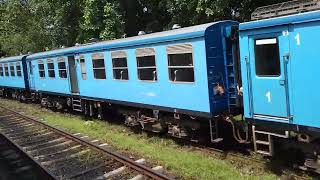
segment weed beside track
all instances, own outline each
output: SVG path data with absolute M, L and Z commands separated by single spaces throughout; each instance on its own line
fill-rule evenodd
M 122 152 L 135 156 L 147 158 L 148 160 L 161 165 L 174 174 L 184 179 L 271 179 L 279 179 L 284 173 L 286 178 L 291 172 L 284 171 L 283 174 L 275 174 L 268 168 L 267 164 L 263 164 L 259 165 L 243 160 L 231 158 L 221 158 L 221 154 L 207 153 L 202 150 L 189 146 L 182 146 L 171 139 L 161 138 L 141 132 L 136 133 L 129 128 L 120 125 L 98 120 L 92 119 L 88 121 L 81 116 L 73 115 L 66 113 L 57 113 L 46 109 L 42 109 L 39 105 L 31 104 L 24 104 L 14 101 L 5 99 L 1 99 L 0 104 L 19 111 L 42 119 L 47 123 L 56 127 L 63 128 L 72 133 L 80 133 L 105 142 Z

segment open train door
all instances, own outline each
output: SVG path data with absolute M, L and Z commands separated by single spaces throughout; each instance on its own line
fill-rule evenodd
M 29 76 L 29 87 L 30 89 L 34 89 L 35 88 L 34 73 L 34 66 L 32 65 L 32 61 L 30 61 L 28 62 L 28 66 L 29 74 L 28 72 Z
M 265 119 L 287 121 L 290 119 L 290 111 L 288 89 L 288 63 L 290 58 L 289 49 L 289 32 L 287 27 L 276 32 L 267 32 L 254 34 L 249 36 L 249 49 L 250 57 L 247 59 L 250 71 L 250 77 L 251 83 L 250 83 L 251 109 L 254 118 L 259 119 Z
M 74 56 L 68 56 L 68 67 L 69 73 L 70 87 L 71 93 L 76 94 L 80 93 L 79 92 L 78 80 L 77 75 L 77 64 Z

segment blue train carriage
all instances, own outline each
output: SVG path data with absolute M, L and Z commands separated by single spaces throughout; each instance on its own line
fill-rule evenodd
M 30 81 L 31 88 L 38 93 L 43 105 L 54 107 L 58 106 L 62 107 L 66 106 L 90 116 L 96 115 L 101 119 L 106 111 L 119 113 L 124 115 L 126 124 L 132 126 L 140 126 L 144 129 L 156 132 L 166 132 L 177 137 L 190 137 L 204 126 L 207 133 L 210 124 L 212 141 L 217 139 L 215 122 L 213 117 L 223 112 L 228 112 L 237 108 L 238 103 L 236 93 L 237 79 L 236 68 L 234 61 L 236 52 L 238 22 L 222 21 L 213 23 L 127 38 L 78 46 L 35 54 L 28 57 L 28 64 L 32 71 Z M 62 79 L 60 73 L 66 74 Z
M 10 97 L 15 98 L 20 100 L 24 100 L 27 98 L 26 97 L 25 93 L 28 88 L 28 83 L 26 77 L 25 60 L 26 56 L 22 55 L 23 56 L 17 56 L 4 58 L 0 59 L 0 92 L 1 96 Z
M 31 55 L 27 57 L 28 80 L 30 88 L 32 101 L 40 101 L 41 105 L 45 107 L 54 108 L 61 110 L 66 108 L 69 102 L 66 101 L 66 97 L 72 96 L 70 81 L 70 73 L 71 71 L 67 68 L 73 68 L 72 63 L 76 63 L 75 62 L 73 54 L 74 54 L 73 48 L 67 48 L 65 49 L 60 49 L 46 52 L 36 53 Z M 67 50 L 71 50 L 70 52 Z
M 241 63 L 243 86 L 245 118 L 253 124 L 254 145 L 256 151 L 268 155 L 273 155 L 273 147 L 272 138 L 279 137 L 313 144 L 319 147 L 320 123 L 320 112 L 317 106 L 320 100 L 320 95 L 316 89 L 318 86 L 316 78 L 320 72 L 319 49 L 316 43 L 320 41 L 320 11 L 314 11 L 305 13 L 249 22 L 240 24 L 240 31 Z M 305 143 L 303 147 L 308 147 Z M 267 138 L 263 140 L 260 138 Z

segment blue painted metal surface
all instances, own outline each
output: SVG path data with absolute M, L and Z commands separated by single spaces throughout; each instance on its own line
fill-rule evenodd
M 60 78 L 59 76 L 57 58 L 58 57 L 49 59 L 53 60 L 55 69 L 54 68 L 55 74 L 55 78 L 48 77 L 48 72 L 47 59 L 39 59 L 39 60 L 43 60 L 44 64 L 45 72 L 45 77 L 40 77 L 39 73 L 38 60 L 32 61 L 29 61 L 28 66 L 29 71 L 30 73 L 30 63 L 32 64 L 32 68 L 33 72 L 32 74 L 29 73 L 29 78 L 30 88 L 33 90 L 39 91 L 43 91 L 55 93 L 59 93 L 68 95 L 72 94 L 70 92 L 69 86 L 70 88 L 69 81 L 69 76 L 66 77 L 68 78 Z M 65 56 L 61 56 L 59 57 L 64 57 L 67 67 L 67 57 Z
M 99 43 L 86 44 L 74 47 L 59 49 L 46 52 L 38 53 L 28 56 L 27 60 L 31 60 L 58 56 L 71 54 L 78 53 L 91 52 L 101 50 L 115 49 L 120 48 L 135 46 L 142 46 L 148 44 L 161 43 L 180 40 L 189 39 L 200 37 L 203 37 L 205 32 L 207 28 L 216 24 L 228 22 L 229 21 L 223 21 L 221 22 L 217 22 L 209 23 L 201 25 L 194 26 L 173 30 L 161 32 L 126 38 L 109 41 L 97 42 Z
M 319 83 L 316 83 L 320 65 L 319 56 L 319 51 L 316 44 L 320 39 L 318 34 L 320 31 L 320 25 L 319 12 L 311 12 L 302 14 L 265 20 L 242 24 L 240 24 L 240 30 L 241 63 L 244 97 L 244 109 L 246 118 L 257 119 L 267 121 L 274 121 L 284 123 L 314 127 L 320 127 L 320 112 L 316 106 L 320 100 L 320 95 L 316 89 L 320 88 Z M 279 43 L 279 47 L 281 70 L 281 75 L 278 77 L 261 77 L 257 76 L 255 71 L 254 40 L 263 38 L 277 38 Z
M 156 106 L 175 109 L 179 109 L 212 114 L 227 110 L 229 105 L 229 94 L 222 96 L 213 94 L 215 84 L 219 83 L 226 88 L 229 87 L 226 72 L 226 60 L 228 58 L 225 41 L 230 31 L 230 26 L 237 26 L 238 24 L 232 21 L 223 21 L 169 31 L 151 34 L 129 38 L 104 42 L 34 54 L 27 57 L 30 72 L 30 62 L 33 68 L 33 74 L 30 78 L 30 85 L 33 90 L 51 92 L 70 95 L 70 78 L 68 72 L 68 79 L 64 79 L 58 78 L 58 73 L 56 59 L 61 56 L 65 57 L 72 56 L 84 55 L 87 72 L 87 80 L 82 80 L 79 61 L 77 61 L 77 68 L 78 84 L 80 91 L 78 95 L 84 97 L 95 98 Z M 169 81 L 168 64 L 166 47 L 174 44 L 191 44 L 193 48 L 193 54 L 195 81 L 194 83 L 181 83 Z M 156 63 L 158 80 L 155 82 L 139 81 L 137 73 L 137 66 L 135 50 L 142 47 L 154 48 L 156 53 Z M 129 74 L 129 81 L 114 80 L 113 75 L 111 56 L 111 51 L 124 50 L 127 54 Z M 105 61 L 106 75 L 106 79 L 102 80 L 93 79 L 92 53 L 103 53 Z M 56 75 L 56 79 L 44 78 L 40 78 L 37 60 L 44 60 L 45 64 L 45 72 L 48 73 L 46 61 L 49 58 L 55 61 Z
M 22 61 L 25 56 L 16 56 L 12 57 L 9 57 L 0 59 L 0 65 L 2 65 L 3 71 L 5 75 L 5 70 L 4 66 L 7 65 L 9 69 L 9 76 L 0 76 L 0 87 L 9 87 L 23 89 L 27 86 L 25 86 L 24 72 L 22 64 Z M 21 67 L 21 77 L 18 77 L 16 74 L 16 63 L 20 63 Z M 15 76 L 11 76 L 10 73 L 10 66 L 11 64 L 15 64 L 14 65 Z
M 319 21 L 320 19 L 320 11 L 314 11 L 310 12 L 304 13 L 280 17 L 273 18 L 262 20 L 254 21 L 243 23 L 241 23 L 239 29 L 241 30 L 240 31 L 256 29 L 263 28 L 278 26 L 292 24 L 306 23 L 308 22 Z
M 234 74 L 234 55 L 232 51 L 231 41 L 227 39 L 229 39 L 231 35 L 231 29 L 233 26 L 237 28 L 238 26 L 238 22 L 230 22 L 221 23 L 215 26 L 211 26 L 207 28 L 205 35 L 206 46 L 207 62 L 208 80 L 209 94 L 209 98 L 211 110 L 212 113 L 218 113 L 236 105 L 236 98 L 237 94 L 236 89 L 237 85 Z M 217 94 L 215 93 L 214 89 L 218 84 L 223 86 L 226 91 L 223 95 Z
M 195 39 L 170 43 L 151 45 L 146 47 L 156 48 L 156 60 L 158 80 L 154 82 L 141 81 L 138 79 L 136 58 L 135 55 L 135 49 L 140 47 L 126 48 L 129 72 L 129 81 L 114 80 L 113 78 L 111 56 L 109 51 L 104 52 L 107 76 L 107 80 L 95 80 L 93 77 L 91 54 L 85 54 L 88 80 L 79 79 L 80 96 L 97 97 L 107 99 L 152 105 L 204 112 L 210 112 L 208 97 L 208 83 L 206 73 L 206 65 L 205 61 L 206 57 L 205 52 L 205 44 L 203 38 Z M 169 81 L 166 47 L 168 45 L 178 44 L 176 43 L 185 43 L 192 44 L 195 70 L 195 76 L 196 82 L 192 83 L 174 83 Z

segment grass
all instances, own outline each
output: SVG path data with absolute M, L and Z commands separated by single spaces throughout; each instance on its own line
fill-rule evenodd
M 117 149 L 128 152 L 147 159 L 157 164 L 163 166 L 173 174 L 184 179 L 277 179 L 276 176 L 263 170 L 257 174 L 249 171 L 253 170 L 241 164 L 236 167 L 237 162 L 225 161 L 210 155 L 191 148 L 178 145 L 173 140 L 156 137 L 150 137 L 145 133 L 134 133 L 123 125 L 117 125 L 102 121 L 95 120 L 93 121 L 84 121 L 82 117 L 60 113 L 55 113 L 45 109 L 41 109 L 38 105 L 23 104 L 16 101 L 1 99 L 0 104 L 4 106 L 12 109 L 24 111 L 26 114 L 35 116 L 44 119 L 47 123 L 56 127 L 62 128 L 72 133 L 79 133 L 87 135 L 91 138 L 98 139 L 107 143 Z

